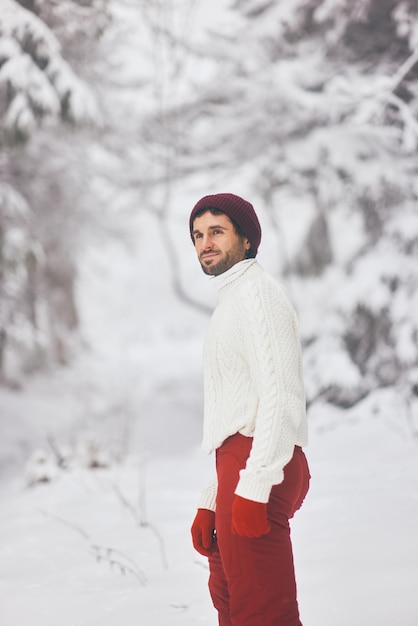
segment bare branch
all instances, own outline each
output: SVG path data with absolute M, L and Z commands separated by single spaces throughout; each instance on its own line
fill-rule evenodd
M 50 435 L 49 434 L 46 439 L 55 457 L 57 465 L 61 468 L 63 469 L 67 469 L 67 462 L 65 458 L 62 454 L 56 441 L 55 438 Z
M 147 528 L 154 534 L 157 540 L 159 547 L 162 564 L 164 569 L 169 569 L 169 568 L 164 539 L 155 525 L 149 522 L 139 513 L 135 507 L 122 492 L 116 484 L 113 484 L 114 491 L 122 505 L 128 510 L 134 520 L 136 525 L 141 528 Z
M 396 90 L 406 76 L 418 61 L 418 46 L 414 51 L 398 69 L 393 77 L 392 82 L 391 88 L 389 94 Z
M 136 565 L 131 559 L 121 552 L 112 548 L 96 545 L 92 545 L 91 550 L 95 557 L 97 562 L 104 561 L 109 563 L 111 567 L 117 566 L 116 567 L 122 575 L 129 573 L 136 577 L 142 586 L 146 585 L 148 581 L 145 575 Z M 123 562 L 128 559 L 130 563 Z M 119 557 L 115 556 L 119 554 Z
M 97 561 L 106 561 L 112 566 L 116 566 L 121 574 L 129 573 L 135 576 L 142 586 L 146 586 L 147 579 L 145 574 L 131 558 L 119 550 L 108 546 L 101 546 L 92 542 L 90 535 L 80 526 L 61 517 L 47 511 L 40 509 L 41 514 L 54 520 L 79 534 L 85 540 L 90 544 L 90 552 L 94 554 Z

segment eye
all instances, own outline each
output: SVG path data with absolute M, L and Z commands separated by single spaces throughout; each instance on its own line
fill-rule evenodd
M 194 236 L 194 240 L 196 240 L 202 237 L 202 234 L 200 233 L 195 233 Z

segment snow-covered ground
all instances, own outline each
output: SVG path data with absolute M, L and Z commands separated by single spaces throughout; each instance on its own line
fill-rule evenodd
M 154 245 L 146 267 L 159 267 L 159 281 L 155 283 L 153 272 L 143 270 L 142 247 L 126 252 L 112 245 L 87 255 L 80 275 L 79 300 L 85 349 L 71 367 L 32 378 L 21 391 L 0 390 L 0 599 L 1 626 L 129 626 L 214 625 L 218 622 L 207 591 L 208 570 L 205 559 L 193 551 L 189 531 L 201 489 L 211 472 L 213 460 L 199 451 L 201 424 L 201 344 L 208 320 L 173 299 L 161 249 Z M 307 452 L 312 474 L 311 491 L 292 526 L 301 615 L 305 626 L 418 626 L 418 537 L 418 446 L 392 390 L 379 391 L 348 412 L 317 404 L 310 409 L 310 441 Z M 24 470 L 24 462 L 35 448 L 43 449 L 46 463 L 32 463 L 29 475 Z M 110 466 L 99 469 L 87 469 L 95 442 L 97 458 Z M 44 468 L 51 481 L 27 486 L 28 476 L 34 480 Z M 55 446 L 67 460 L 68 469 L 57 469 Z M 195 262 L 193 250 L 187 250 L 189 266 Z
M 110 241 L 104 246 L 88 249 L 80 268 L 78 295 L 84 348 L 70 367 L 31 378 L 20 391 L 0 389 L 0 625 L 5 626 L 112 626 L 214 625 L 218 622 L 207 591 L 208 568 L 205 559 L 193 551 L 189 533 L 200 491 L 211 471 L 213 460 L 199 452 L 202 407 L 201 350 L 207 319 L 173 297 L 167 258 L 151 223 L 146 224 L 150 249 L 138 244 L 127 248 Z M 304 626 L 418 626 L 418 539 L 418 442 L 393 391 L 378 391 L 348 412 L 317 403 L 309 410 L 310 440 L 307 452 L 312 474 L 311 490 L 292 527 L 301 614 Z M 181 265 L 188 268 L 187 287 L 210 301 L 212 289 L 198 267 L 183 220 L 176 225 L 183 238 Z M 32 463 L 29 475 L 24 463 L 36 447 L 44 451 L 45 463 Z M 108 467 L 90 470 L 86 466 L 93 453 Z M 43 470 L 52 480 L 28 486 Z M 69 468 L 59 470 L 56 461 L 58 448 Z M 274 255 L 265 254 L 262 265 L 275 264 Z
M 142 209 L 125 230 L 131 233 L 125 245 L 117 241 L 90 241 L 79 264 L 78 299 L 83 349 L 70 367 L 25 380 L 23 390 L 0 389 L 0 626 L 9 626 L 163 626 L 217 624 L 207 589 L 208 568 L 205 559 L 193 551 L 189 531 L 200 492 L 214 463 L 199 452 L 201 404 L 201 344 L 208 319 L 173 297 L 171 271 L 181 276 L 185 292 L 200 302 L 214 301 L 196 261 L 187 229 L 188 211 L 201 194 L 218 190 L 246 194 L 249 177 L 244 164 L 233 180 L 229 172 L 199 174 L 190 188 L 173 194 L 171 225 L 178 257 L 174 269 L 161 240 L 158 224 Z M 311 491 L 292 526 L 301 615 L 304 626 L 418 626 L 418 439 L 393 391 L 382 389 L 348 412 L 318 404 L 310 409 L 310 441 L 307 453 L 312 475 Z M 265 215 L 260 260 L 267 269 L 278 270 L 303 244 L 311 218 L 288 198 L 279 212 L 284 235 L 279 244 Z M 316 336 L 326 308 L 333 285 L 321 278 L 324 295 L 304 284 L 297 302 L 305 337 Z M 337 263 L 346 262 L 363 242 L 361 226 L 350 211 L 348 224 L 342 222 L 343 213 L 334 212 L 330 222 Z M 190 35 L 215 23 L 219 12 L 224 13 L 229 2 L 200 3 Z M 370 281 L 379 287 L 380 272 L 364 273 L 364 280 L 351 280 L 346 287 L 345 302 L 357 302 L 359 292 L 369 294 Z M 336 361 L 327 350 L 314 373 L 325 379 L 329 371 L 347 380 L 347 366 L 335 370 Z M 41 452 L 26 470 L 25 463 L 37 448 Z M 107 467 L 88 469 L 93 457 Z M 405 299 L 405 320 L 414 310 Z M 57 466 L 57 450 L 63 456 L 64 469 Z M 386 262 L 396 266 L 398 257 L 386 255 Z M 137 70 L 137 56 L 125 71 Z M 133 207 L 138 201 L 136 191 L 131 200 Z M 42 471 L 49 481 L 40 482 Z M 381 257 L 371 263 L 380 267 Z
M 200 488 L 205 483 L 212 461 L 193 446 L 179 456 L 132 455 L 120 464 L 102 469 L 85 469 L 78 463 L 70 470 L 59 470 L 52 481 L 27 488 L 24 475 L 18 475 L 1 491 L 0 544 L 0 623 L 4 626 L 103 626 L 147 624 L 151 626 L 217 624 L 216 616 L 209 599 L 206 584 L 208 572 L 205 559 L 192 550 L 189 530 Z M 417 626 L 418 620 L 416 585 L 418 578 L 418 448 L 406 429 L 390 415 L 374 415 L 370 401 L 352 411 L 338 414 L 326 407 L 316 407 L 311 414 L 311 440 L 307 450 L 313 478 L 311 490 L 302 510 L 297 514 L 292 527 L 301 614 L 305 626 Z

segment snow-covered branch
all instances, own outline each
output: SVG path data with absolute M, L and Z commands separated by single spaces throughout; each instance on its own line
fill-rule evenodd
M 78 77 L 62 56 L 60 43 L 46 24 L 34 14 L 23 7 L 13 0 L 4 0 L 0 16 L 0 88 L 6 107 L 0 122 L 8 134 L 19 139 L 27 139 L 41 119 L 59 117 L 77 123 L 98 123 L 100 119 L 99 109 L 95 97 L 89 87 Z

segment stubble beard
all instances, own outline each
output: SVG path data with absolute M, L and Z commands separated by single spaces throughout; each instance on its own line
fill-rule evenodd
M 203 272 L 208 275 L 215 276 L 222 274 L 232 267 L 232 266 L 246 258 L 246 252 L 245 248 L 239 241 L 232 249 L 225 253 L 223 257 L 217 262 L 215 262 L 208 266 L 204 265 L 204 255 L 201 256 L 200 261 Z

